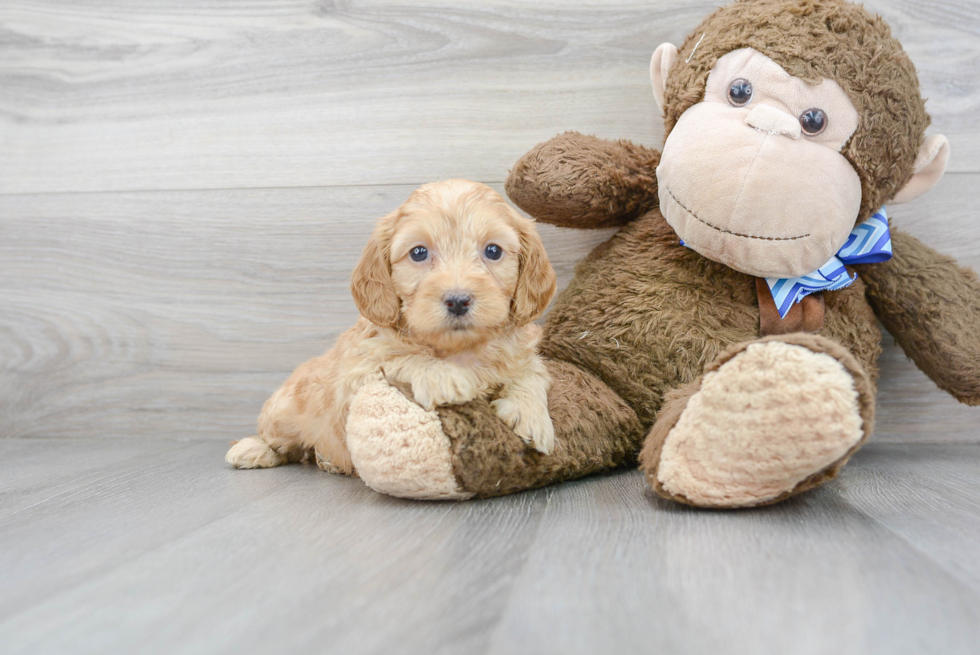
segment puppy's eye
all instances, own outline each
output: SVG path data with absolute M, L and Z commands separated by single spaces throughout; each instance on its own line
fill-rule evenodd
M 425 247 L 421 246 L 415 246 L 410 252 L 410 256 L 413 261 L 418 262 L 422 262 L 428 258 L 428 251 Z
M 499 260 L 503 253 L 501 247 L 495 244 L 489 244 L 485 249 L 484 255 L 491 260 Z
M 735 106 L 744 106 L 751 100 L 753 93 L 753 89 L 751 84 L 747 79 L 739 78 L 732 82 L 728 91 L 728 98 L 731 104 Z

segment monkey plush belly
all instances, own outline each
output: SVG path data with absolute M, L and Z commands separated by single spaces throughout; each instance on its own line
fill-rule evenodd
M 759 315 L 753 278 L 707 259 L 682 246 L 657 209 L 625 226 L 606 243 L 599 246 L 579 265 L 570 286 L 560 295 L 547 317 L 541 349 L 546 357 L 571 362 L 596 375 L 635 410 L 645 428 L 651 424 L 666 392 L 690 382 L 702 373 L 704 366 L 730 345 L 758 337 Z
M 610 241 L 596 248 L 578 267 L 574 280 L 558 299 L 547 319 L 541 350 L 547 357 L 576 364 L 600 378 L 635 410 L 644 426 L 651 425 L 667 392 L 687 384 L 702 374 L 704 367 L 729 346 L 760 337 L 760 318 L 754 278 L 684 248 L 657 209 L 623 228 Z M 877 377 L 875 361 L 880 350 L 880 333 L 874 316 L 865 298 L 861 281 L 845 289 L 825 294 L 826 314 L 821 334 L 849 348 L 873 378 Z

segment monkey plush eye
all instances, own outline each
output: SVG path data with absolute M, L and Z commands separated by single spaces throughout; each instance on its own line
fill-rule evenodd
M 826 114 L 823 110 L 816 108 L 812 108 L 805 111 L 800 117 L 800 122 L 803 133 L 809 136 L 814 136 L 821 133 L 826 128 L 828 121 Z
M 493 260 L 499 260 L 503 253 L 501 247 L 495 244 L 489 244 L 485 249 L 484 254 L 488 259 Z
M 415 246 L 410 252 L 410 256 L 412 260 L 417 262 L 421 262 L 427 259 L 428 255 L 428 251 L 425 247 L 421 246 Z
M 730 86 L 728 93 L 728 97 L 731 104 L 737 106 L 744 106 L 752 99 L 753 89 L 751 83 L 744 79 L 740 78 L 733 81 Z

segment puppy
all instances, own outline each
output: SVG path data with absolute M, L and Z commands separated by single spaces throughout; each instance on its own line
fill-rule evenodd
M 532 322 L 544 312 L 556 290 L 556 278 L 533 222 L 517 214 L 500 195 L 487 186 L 463 179 L 422 185 L 401 207 L 380 220 L 352 276 L 352 293 L 361 317 L 326 354 L 302 364 L 265 404 L 258 421 L 258 435 L 241 440 L 228 451 L 225 461 L 239 468 L 272 467 L 306 458 L 312 451 L 324 470 L 356 475 L 346 443 L 346 420 L 351 400 L 365 380 L 378 375 L 411 385 L 415 400 L 429 411 L 437 405 L 464 403 L 480 396 L 495 394 L 494 410 L 521 438 L 543 453 L 553 451 L 554 431 L 546 403 L 550 378 L 535 349 L 541 329 Z

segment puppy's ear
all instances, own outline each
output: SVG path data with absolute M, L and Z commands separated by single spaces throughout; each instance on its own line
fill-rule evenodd
M 360 260 L 352 274 L 351 292 L 360 314 L 376 325 L 384 327 L 394 327 L 398 321 L 400 313 L 400 302 L 394 287 L 390 262 L 390 246 L 399 211 L 395 211 L 380 220 L 363 252 Z
M 521 245 L 521 250 L 519 262 L 520 270 L 514 298 L 515 324 L 524 325 L 537 319 L 544 313 L 555 294 L 557 286 L 556 276 L 548 258 L 541 239 L 532 222 L 515 213 Z

